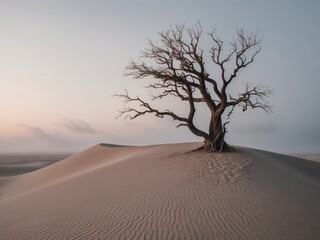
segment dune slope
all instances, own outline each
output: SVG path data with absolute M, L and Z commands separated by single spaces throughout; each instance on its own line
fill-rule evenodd
M 199 153 L 186 153 L 199 145 L 195 143 L 185 144 L 159 145 L 143 147 L 114 147 L 98 145 L 42 169 L 14 178 L 0 188 L 0 239 L 320 239 L 320 213 L 319 209 L 320 193 L 320 164 L 297 158 L 250 149 L 239 149 L 235 152 L 223 154 Z

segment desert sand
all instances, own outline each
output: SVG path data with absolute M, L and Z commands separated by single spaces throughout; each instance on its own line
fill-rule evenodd
M 254 149 L 237 147 L 233 153 L 214 153 L 187 152 L 199 146 L 199 142 L 179 144 L 157 145 L 141 147 L 121 147 L 105 144 L 97 145 L 87 150 L 35 171 L 17 176 L 5 177 L 0 188 L 0 239 L 221 239 L 320 239 L 320 163 Z

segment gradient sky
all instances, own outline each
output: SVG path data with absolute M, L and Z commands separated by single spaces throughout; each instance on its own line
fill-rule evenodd
M 275 92 L 269 100 L 274 107 L 274 114 L 266 114 L 258 110 L 244 113 L 238 111 L 233 115 L 227 136 L 228 143 L 258 148 L 284 153 L 320 153 L 320 113 L 319 109 L 320 69 L 320 1 L 275 0 L 271 1 L 241 0 L 211 1 L 127 0 L 110 1 L 88 0 L 50 0 L 29 1 L 0 0 L 0 152 L 62 151 L 67 152 L 80 151 L 100 142 L 139 145 L 170 142 L 203 141 L 182 128 L 176 129 L 176 123 L 168 119 L 160 119 L 149 117 L 135 121 L 116 119 L 118 109 L 122 109 L 122 100 L 111 96 L 116 93 L 121 93 L 125 89 L 134 94 L 147 95 L 143 87 L 146 81 L 133 80 L 129 77 L 124 77 L 125 68 L 131 58 L 136 59 L 147 44 L 147 38 L 158 40 L 158 32 L 176 24 L 184 23 L 188 26 L 193 26 L 197 21 L 201 22 L 204 32 L 209 32 L 212 26 L 218 27 L 217 33 L 225 40 L 231 40 L 237 27 L 257 31 L 263 35 L 262 50 L 252 65 L 239 74 L 237 86 L 241 87 L 247 81 L 268 86 Z M 197 124 L 205 126 L 206 119 L 198 115 Z M 169 105 L 181 109 L 181 103 L 175 102 Z M 209 45 L 203 44 L 203 48 L 208 49 Z

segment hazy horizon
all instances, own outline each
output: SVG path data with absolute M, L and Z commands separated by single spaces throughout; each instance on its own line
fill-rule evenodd
M 263 149 L 283 153 L 320 153 L 320 113 L 319 109 L 320 97 L 318 92 L 320 88 L 319 69 L 320 43 L 320 1 L 255 1 L 251 0 L 239 1 L 163 1 L 101 1 L 97 0 L 87 1 L 13 1 L 5 0 L 0 2 L 0 27 L 1 31 L 0 44 L 0 152 L 78 152 L 99 143 L 110 143 L 124 145 L 147 145 L 161 143 L 188 142 L 201 142 L 201 138 L 196 137 L 185 128 L 176 129 L 177 123 L 169 119 L 159 119 L 151 115 L 134 121 L 115 119 L 123 104 L 121 99 L 111 96 L 127 89 L 130 93 L 147 98 L 149 93 L 143 88 L 147 80 L 135 80 L 123 76 L 130 59 L 137 59 L 141 52 L 147 45 L 147 39 L 158 40 L 158 32 L 180 23 L 185 23 L 188 28 L 200 21 L 203 27 L 203 47 L 206 52 L 210 46 L 205 39 L 206 32 L 210 31 L 212 26 L 217 27 L 217 33 L 224 41 L 232 40 L 238 26 L 251 31 L 258 31 L 263 37 L 262 50 L 252 65 L 239 73 L 235 90 L 242 89 L 245 82 L 264 85 L 273 89 L 274 93 L 269 99 L 273 107 L 273 113 L 269 114 L 256 110 L 243 113 L 239 110 L 232 116 L 226 137 L 229 144 Z M 197 125 L 206 127 L 206 119 L 199 110 Z M 169 104 L 174 108 L 181 108 L 181 102 Z

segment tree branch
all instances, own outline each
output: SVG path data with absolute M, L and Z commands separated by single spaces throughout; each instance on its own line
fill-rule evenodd
M 235 78 L 240 70 L 246 67 L 253 62 L 255 57 L 261 50 L 260 44 L 261 40 L 256 33 L 248 33 L 242 29 L 237 30 L 237 38 L 232 42 L 228 44 L 231 48 L 228 54 L 224 55 L 224 42 L 218 38 L 215 34 L 216 29 L 213 30 L 209 35 L 213 41 L 213 46 L 210 51 L 212 60 L 220 69 L 222 85 L 221 90 L 217 89 L 216 81 L 214 80 L 206 79 L 213 84 L 214 90 L 217 95 L 221 100 L 221 109 L 225 108 L 227 99 L 226 90 L 228 86 Z M 226 76 L 226 63 L 230 62 L 232 59 L 235 63 L 232 71 L 231 72 L 230 76 Z
M 266 87 L 262 87 L 260 86 L 251 88 L 251 87 L 247 82 L 244 93 L 239 94 L 238 98 L 234 98 L 230 96 L 231 101 L 227 102 L 227 107 L 232 105 L 232 109 L 231 112 L 227 115 L 230 116 L 234 107 L 238 105 L 238 106 L 242 107 L 242 110 L 245 111 L 249 108 L 253 109 L 258 108 L 262 109 L 268 113 L 268 112 L 272 112 L 272 107 L 266 99 L 268 97 L 272 94 L 272 90 Z

